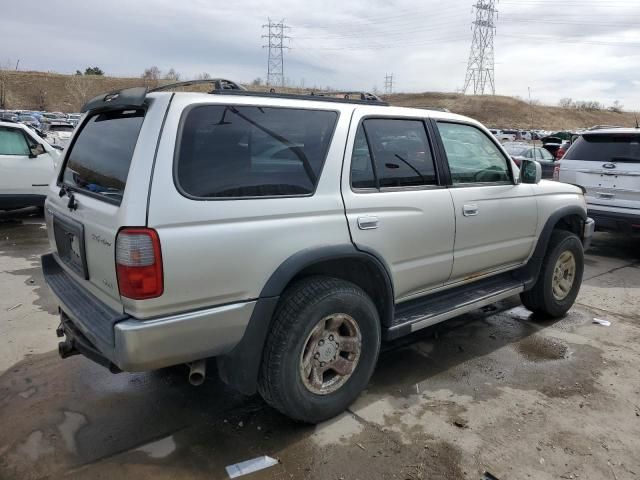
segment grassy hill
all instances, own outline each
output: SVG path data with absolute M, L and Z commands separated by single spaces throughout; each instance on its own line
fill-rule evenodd
M 87 99 L 104 92 L 125 88 L 145 85 L 151 87 L 157 86 L 158 81 L 146 81 L 140 78 L 125 78 L 90 76 L 73 76 L 42 72 L 0 71 L 0 89 L 4 88 L 5 103 L 8 109 L 31 109 L 70 112 L 77 112 Z M 516 98 L 501 96 L 477 96 L 448 93 L 427 93 L 412 94 L 393 94 L 387 100 L 394 105 L 430 108 L 446 108 L 452 112 L 472 117 L 491 127 L 504 128 L 530 128 L 530 109 L 529 104 Z M 630 113 L 618 113 L 606 111 L 581 111 L 548 106 L 536 105 L 533 109 L 533 128 L 552 130 L 567 129 L 571 130 L 601 124 L 621 125 L 630 126 L 634 125 L 634 116 Z M 267 87 L 249 87 L 247 88 L 265 91 Z M 284 89 L 289 92 L 296 89 Z

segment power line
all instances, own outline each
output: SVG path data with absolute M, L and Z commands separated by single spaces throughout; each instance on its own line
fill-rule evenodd
M 269 17 L 268 24 L 261 26 L 268 29 L 268 34 L 261 37 L 267 39 L 267 45 L 263 45 L 263 48 L 268 48 L 267 83 L 269 85 L 284 86 L 284 49 L 290 48 L 284 45 L 284 40 L 291 37 L 283 35 L 285 31 L 291 28 L 284 24 L 284 18 L 278 22 L 272 22 Z
M 494 47 L 495 25 L 494 19 L 497 13 L 495 6 L 495 0 L 479 0 L 474 6 L 476 13 L 475 21 L 472 23 L 473 33 L 473 38 L 469 56 L 463 91 L 465 94 L 472 86 L 474 95 L 483 95 L 487 93 L 495 94 L 494 59 Z

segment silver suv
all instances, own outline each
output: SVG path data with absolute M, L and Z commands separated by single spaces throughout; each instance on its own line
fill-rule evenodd
M 188 363 L 192 384 L 204 381 L 206 358 L 215 357 L 222 380 L 246 394 L 260 393 L 267 402 L 294 419 L 319 422 L 343 411 L 369 382 L 382 343 L 518 293 L 527 308 L 556 318 L 571 308 L 581 284 L 584 251 L 594 230 L 579 187 L 541 180 L 540 164 L 524 160 L 521 172 L 487 129 L 472 119 L 444 112 L 392 107 L 369 95 L 355 99 L 254 93 L 217 85 L 209 94 L 131 89 L 103 95 L 88 103 L 46 201 L 46 220 L 52 252 L 41 259 L 46 280 L 61 304 L 60 351 L 62 358 L 80 353 L 116 372 L 147 370 Z

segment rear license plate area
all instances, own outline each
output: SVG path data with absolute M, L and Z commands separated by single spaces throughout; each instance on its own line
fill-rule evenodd
M 56 246 L 59 258 L 76 273 L 85 279 L 89 278 L 86 264 L 86 260 L 84 236 L 84 226 L 80 223 L 70 219 L 64 219 L 54 215 L 53 222 L 53 227 Z

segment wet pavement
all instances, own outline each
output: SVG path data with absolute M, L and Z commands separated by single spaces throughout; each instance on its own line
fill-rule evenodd
M 46 233 L 37 212 L 28 211 L 9 218 L 0 215 L 0 287 L 4 291 L 0 304 L 0 420 L 0 479 L 78 478 L 227 479 L 224 466 L 263 455 L 278 458 L 279 464 L 243 479 L 374 479 L 478 479 L 485 470 L 502 479 L 601 478 L 618 480 L 640 478 L 640 308 L 640 250 L 636 241 L 599 232 L 586 261 L 585 282 L 577 303 L 565 318 L 554 322 L 534 317 L 514 298 L 430 328 L 385 346 L 368 390 L 342 416 L 316 427 L 294 423 L 265 405 L 259 397 L 245 397 L 224 386 L 215 376 L 215 361 L 210 362 L 207 380 L 201 388 L 188 385 L 184 366 L 143 374 L 113 374 L 79 355 L 62 361 L 55 351 L 56 308 L 39 272 L 39 255 L 47 250 Z M 594 316 L 612 321 L 610 328 L 592 324 Z

